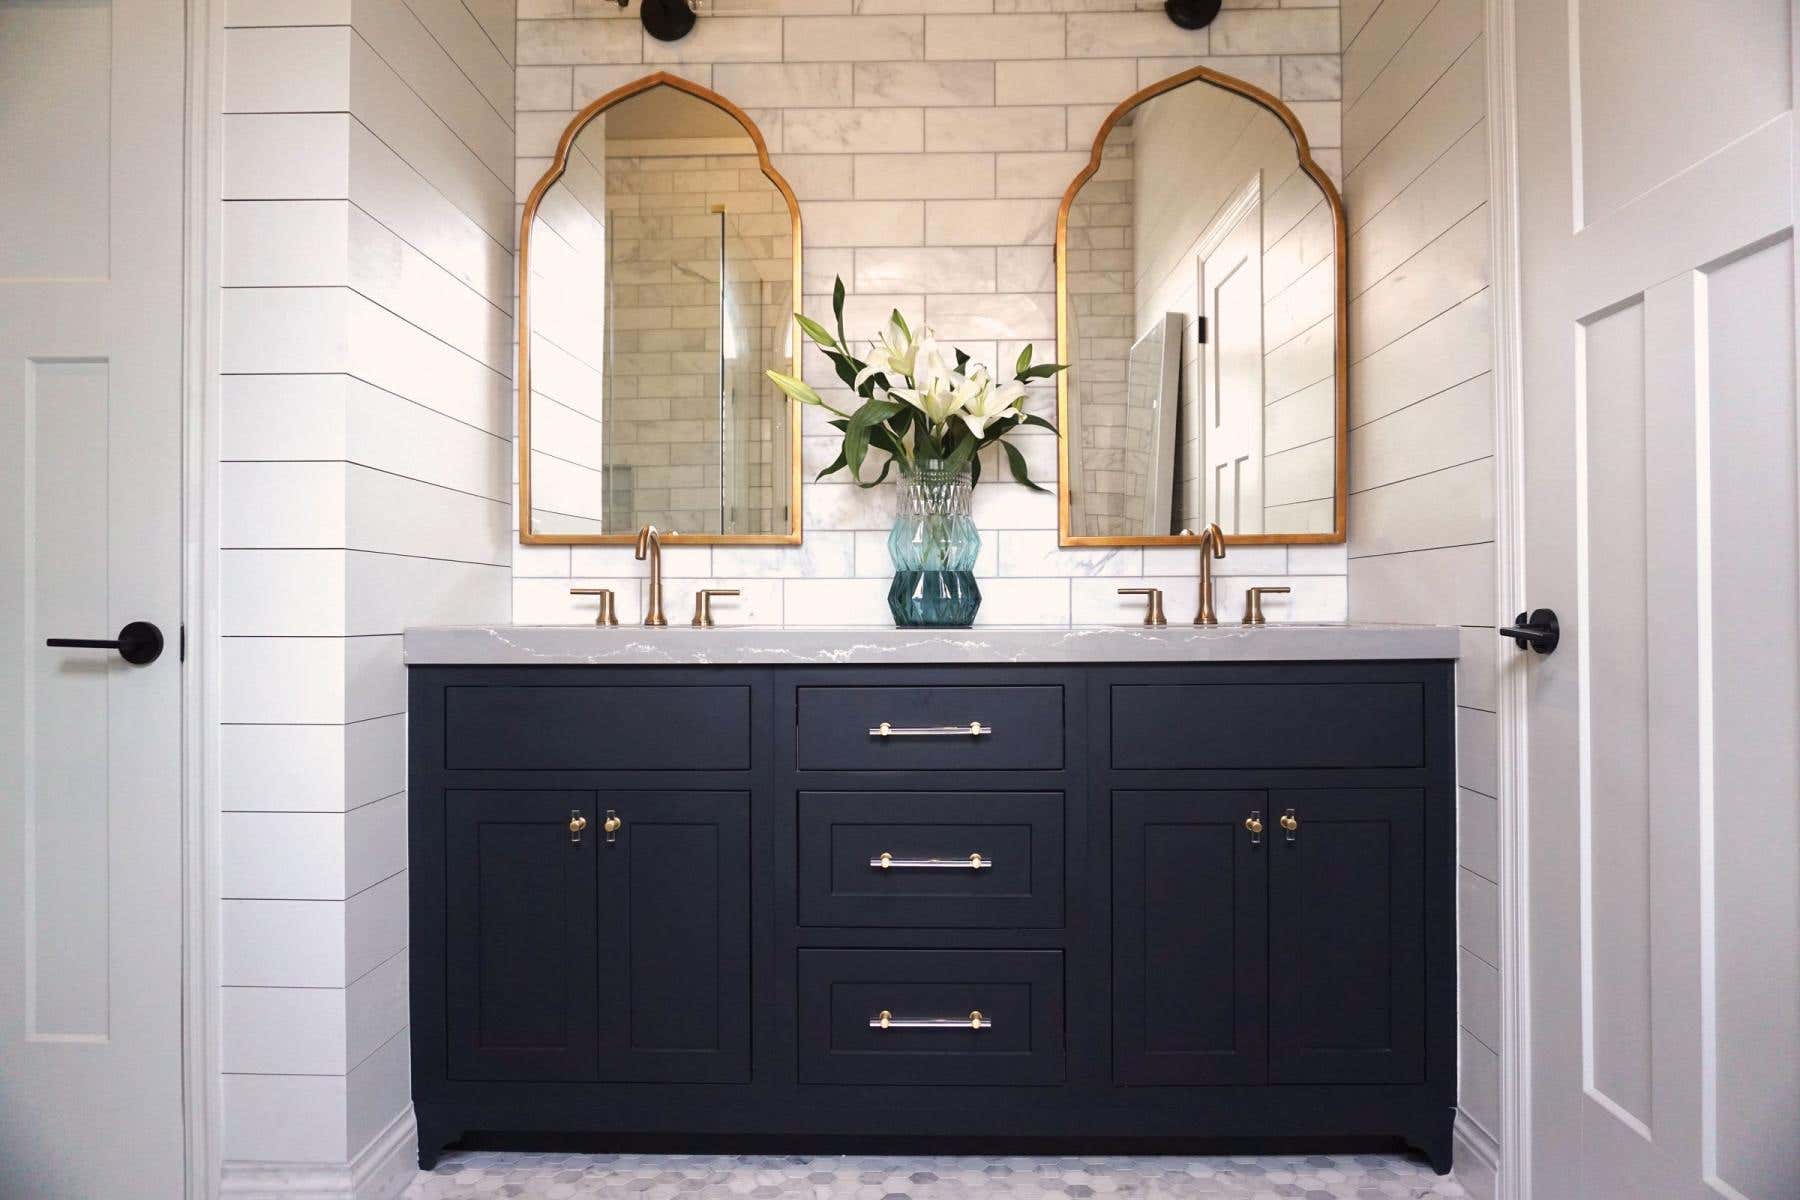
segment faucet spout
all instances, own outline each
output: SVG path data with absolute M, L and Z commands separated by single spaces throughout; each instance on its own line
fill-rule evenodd
M 635 548 L 635 558 L 640 561 L 648 558 L 650 565 L 647 610 L 643 622 L 644 626 L 667 626 L 667 620 L 664 612 L 661 551 L 661 535 L 654 524 L 646 524 L 639 531 Z
M 1214 580 L 1212 563 L 1214 559 L 1224 559 L 1226 552 L 1223 533 L 1219 525 L 1215 522 L 1208 524 L 1200 536 L 1199 593 L 1199 608 L 1193 623 L 1197 625 L 1218 625 L 1214 601 Z

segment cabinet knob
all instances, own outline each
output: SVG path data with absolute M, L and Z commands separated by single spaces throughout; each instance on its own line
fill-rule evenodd
M 606 833 L 611 834 L 616 834 L 623 824 L 622 820 L 614 813 L 609 813 L 603 822 L 603 828 Z
M 1291 811 L 1279 817 L 1279 822 L 1282 828 L 1289 832 L 1293 832 L 1297 830 L 1299 826 L 1299 822 Z
M 1244 825 L 1247 831 L 1254 836 L 1260 835 L 1264 830 L 1264 824 L 1259 815 L 1253 814 L 1245 820 Z
M 588 826 L 588 819 L 578 810 L 572 810 L 568 823 L 571 844 L 580 844 L 582 831 Z

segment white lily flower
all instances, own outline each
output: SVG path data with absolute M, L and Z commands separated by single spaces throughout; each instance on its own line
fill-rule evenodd
M 959 416 L 977 439 L 984 436 L 987 425 L 993 421 L 1004 417 L 1022 407 L 1025 395 L 1025 386 L 1015 380 L 993 387 L 985 369 L 978 369 L 978 374 L 985 386 L 964 405 Z
M 943 426 L 967 402 L 968 394 L 957 386 L 961 377 L 946 369 L 941 357 L 932 346 L 929 353 L 921 352 L 916 365 L 918 374 L 913 388 L 894 388 L 890 393 L 924 412 L 933 429 Z
M 920 339 L 914 340 L 899 322 L 890 319 L 881 336 L 873 341 L 867 359 L 867 364 L 856 376 L 854 386 L 859 390 L 867 380 L 878 374 L 886 374 L 891 381 L 913 376 L 915 362 L 920 344 L 930 339 L 930 330 L 923 330 Z

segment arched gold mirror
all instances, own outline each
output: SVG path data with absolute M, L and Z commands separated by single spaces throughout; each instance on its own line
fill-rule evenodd
M 798 407 L 768 380 L 765 370 L 799 373 L 800 219 L 794 192 L 771 164 L 763 137 L 741 108 L 702 86 L 659 72 L 606 94 L 574 116 L 523 209 L 518 256 L 518 410 L 521 541 L 528 544 L 623 543 L 643 524 L 656 524 L 670 543 L 791 544 L 801 542 L 801 422 Z
M 1234 544 L 1328 543 L 1345 540 L 1347 483 L 1347 232 L 1339 192 L 1311 155 L 1298 119 L 1280 101 L 1252 84 L 1196 67 L 1145 88 L 1119 105 L 1100 128 L 1090 160 L 1063 197 L 1057 228 L 1058 346 L 1070 369 L 1059 376 L 1060 540 L 1063 545 L 1191 545 L 1208 523 L 1217 523 Z

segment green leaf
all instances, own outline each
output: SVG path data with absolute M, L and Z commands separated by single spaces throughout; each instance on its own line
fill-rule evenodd
M 815 478 L 815 482 L 822 480 L 827 476 L 845 468 L 848 462 L 844 453 L 841 448 L 834 461 L 826 468 L 820 471 Z
M 1020 372 L 1017 377 L 1020 381 L 1051 377 L 1058 373 L 1067 369 L 1067 364 L 1046 363 L 1031 366 Z
M 893 467 L 895 459 L 890 458 L 885 460 L 877 477 L 869 481 L 858 480 L 858 485 L 865 489 L 875 487 L 885 481 Z
M 838 342 L 824 326 L 802 314 L 796 313 L 795 318 L 809 338 L 819 345 L 828 349 L 834 349 L 838 347 Z
M 898 309 L 897 307 L 891 312 L 890 321 L 899 327 L 903 334 L 910 340 L 911 334 L 906 322 Z
M 957 470 L 971 461 L 977 448 L 976 441 L 973 437 L 965 437 L 955 444 L 944 457 L 947 464 L 952 470 Z
M 871 429 L 900 411 L 902 406 L 899 402 L 875 399 L 871 399 L 858 409 L 851 417 L 845 432 L 844 453 L 853 475 L 860 483 L 860 470 L 868 450 Z
M 1027 344 L 1023 349 L 1017 359 L 1015 371 L 1015 377 L 1023 377 L 1023 373 L 1031 366 L 1033 348 L 1032 344 Z
M 839 275 L 834 281 L 833 298 L 833 310 L 840 344 L 849 345 L 844 333 L 843 322 L 843 314 L 846 290 L 842 279 Z
M 802 379 L 769 369 L 766 374 L 785 394 L 802 403 L 817 406 L 825 406 L 822 397 Z
M 1005 453 L 1014 479 L 1034 491 L 1047 494 L 1047 490 L 1030 480 L 1026 462 L 1021 452 L 1012 443 L 1000 442 Z
M 837 351 L 828 350 L 824 352 L 834 365 L 834 369 L 839 379 L 848 387 L 854 388 L 856 377 L 861 368 L 860 364 L 854 359 L 847 355 Z
M 958 372 L 965 372 L 967 365 L 971 360 L 971 356 L 959 348 L 955 352 L 956 368 Z
M 977 454 L 970 458 L 971 488 L 972 489 L 979 484 L 982 468 L 980 456 Z
M 1060 432 L 1055 424 L 1043 417 L 1029 413 L 1021 413 L 1019 418 L 1022 424 L 1043 428 L 1060 436 Z

